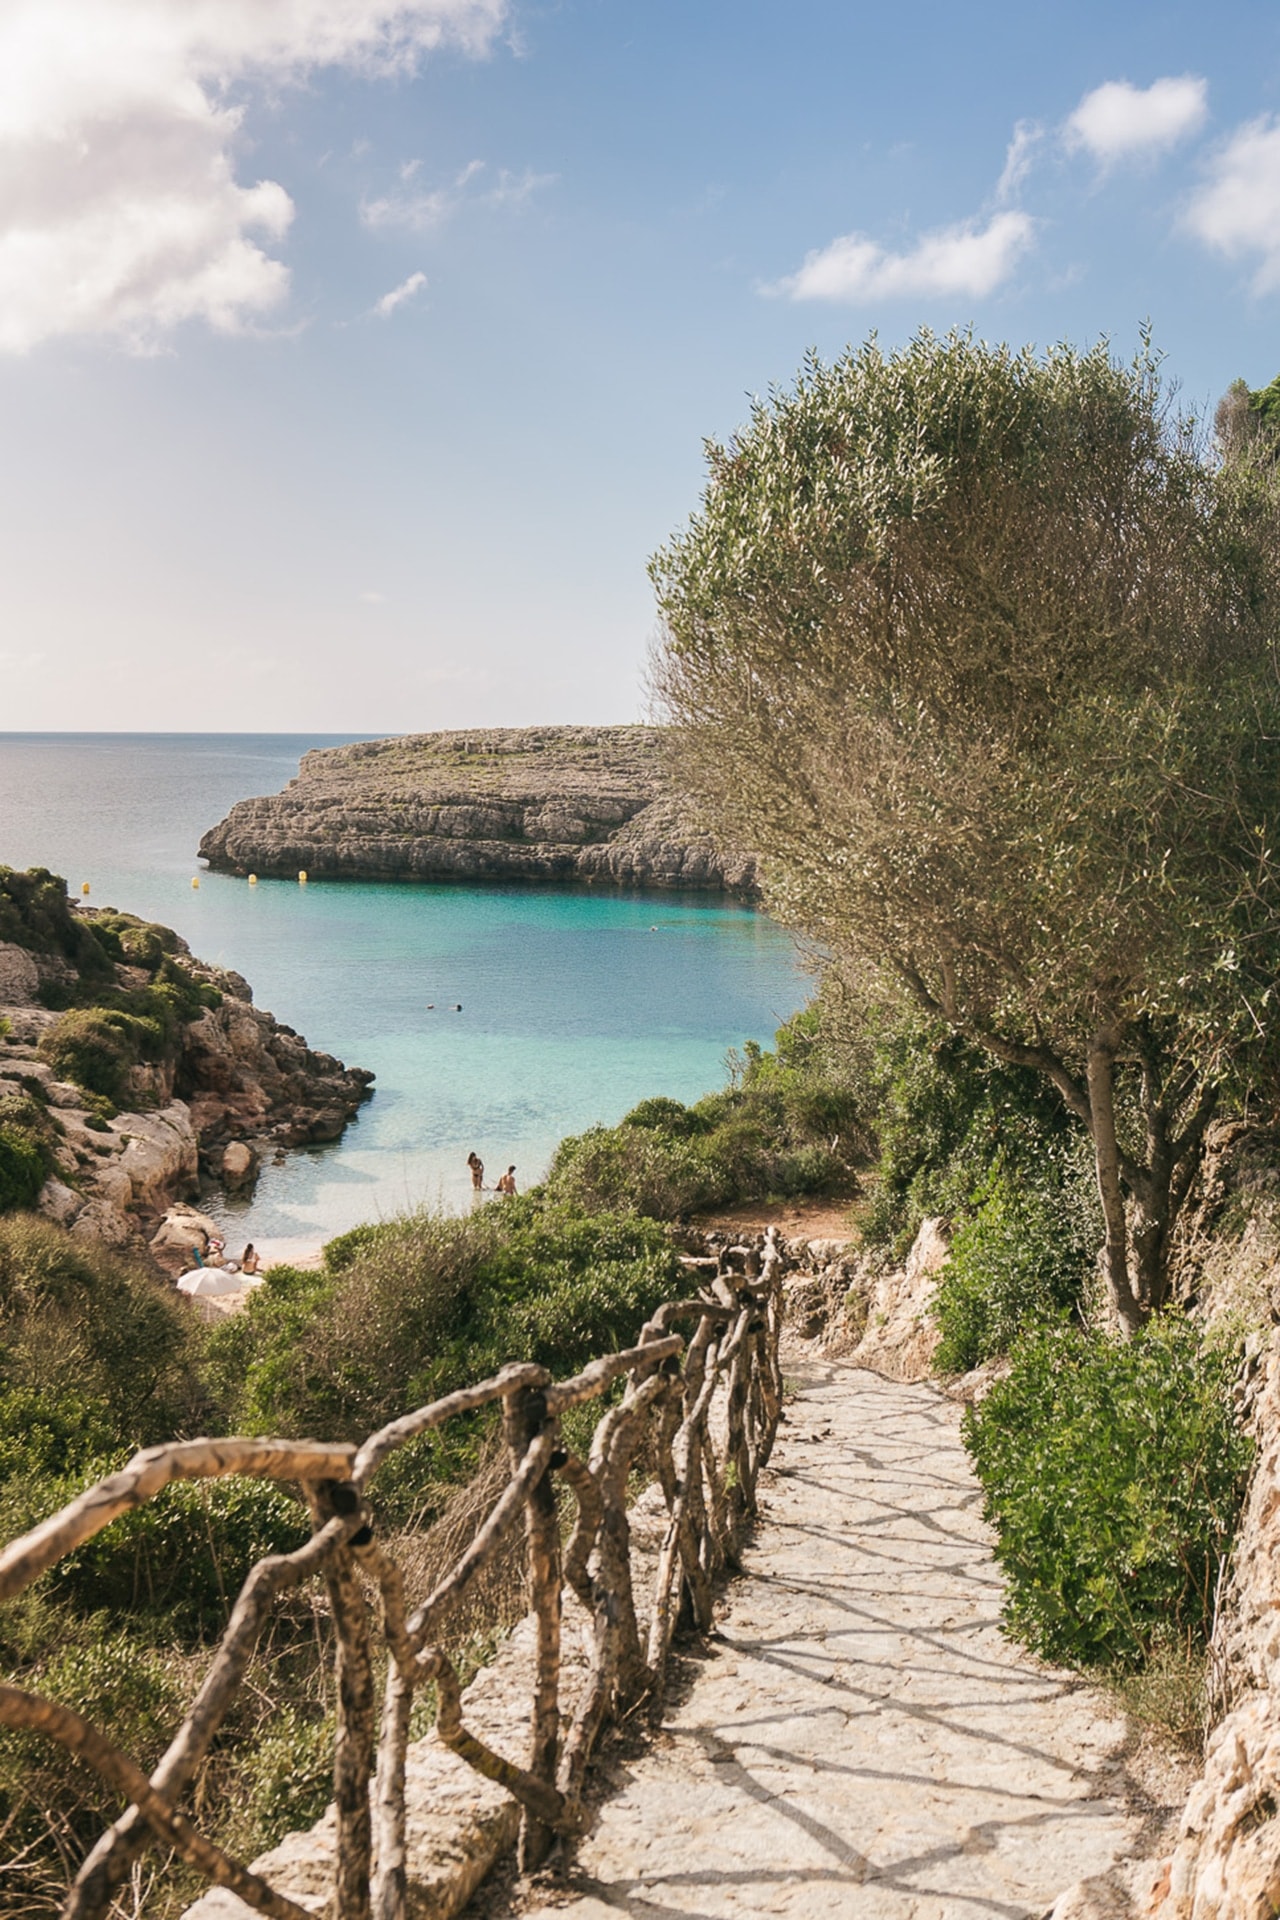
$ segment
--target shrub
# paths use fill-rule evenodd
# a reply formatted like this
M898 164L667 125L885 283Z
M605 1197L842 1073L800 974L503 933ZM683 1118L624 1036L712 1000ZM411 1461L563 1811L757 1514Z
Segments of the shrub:
M654 1126L622 1125L615 1128L598 1127L561 1141L546 1177L545 1190L558 1203L593 1215L608 1212L632 1213L660 1220L674 1220L726 1202L736 1195L738 1184L732 1172L714 1152L714 1137L694 1136L685 1131L675 1136Z
M69 962L84 980L110 982L113 970L111 957L90 931L90 922L74 917L68 901L65 880L40 867L23 872L0 865L0 941L16 944L28 950L57 957Z
M177 953L180 945L179 938L171 929L120 912L98 912L89 923L90 933L114 960L145 968L147 972L154 974L167 956Z
M1091 1272L1100 1234L1087 1168L1057 1167L1050 1161L1037 1176L1013 1176L998 1162L976 1195L974 1209L959 1219L953 1234L950 1258L943 1272L932 1309L942 1332L934 1363L939 1372L963 1372L1011 1348L1020 1334L1037 1324L1064 1319L1077 1304Z
M45 1178L46 1162L40 1143L29 1131L0 1121L0 1214L34 1207Z
M241 1585L255 1562L271 1553L291 1551L304 1543L311 1530L306 1509L275 1482L232 1476L207 1483L173 1483L155 1499L122 1516L59 1564L49 1583L54 1596L65 1595L82 1613L104 1608L117 1617L160 1616L163 1638L199 1642L221 1633ZM121 1463L118 1459L92 1462L82 1478L90 1482ZM79 1488L74 1486L60 1496L70 1499Z
M707 1116L669 1097L657 1096L644 1100L626 1114L620 1124L627 1127L650 1129L678 1139L710 1132L712 1123Z
M833 1076L828 1056L818 1050L818 1016L808 1010L779 1031L774 1054L748 1042L741 1055L731 1056L734 1083L689 1107L664 1096L642 1101L614 1128L597 1127L561 1142L546 1178L545 1191L555 1202L590 1213L620 1212L673 1221L742 1202L811 1193L843 1193L852 1186L851 1160L865 1153L867 1137L857 1095Z
M1236 1528L1252 1446L1235 1421L1230 1394L1233 1360L1221 1351L1205 1349L1191 1324L1163 1316L1123 1344L1062 1327L1030 1335L1016 1350L1012 1371L964 1421L964 1438L984 1490L986 1515L998 1532L996 1554L1009 1582L1004 1615L1009 1630L1038 1654L1077 1665L1134 1667L1170 1644L1191 1652L1207 1639L1217 1581Z
M197 1417L204 1404L194 1374L199 1331L179 1300L150 1276L100 1246L74 1240L52 1223L22 1215L0 1220L0 1475L5 1439L33 1421L37 1403L65 1424L66 1444L41 1456L40 1469L61 1472L77 1469L89 1452L148 1444L167 1438ZM6 1405L27 1410L7 1417Z
M1001 1065L944 1028L923 1022L918 1016L891 1013L871 1016L874 1041L866 1067L868 1105L875 1111L879 1156L877 1191L862 1225L867 1240L904 1252L927 1214L958 1215L977 1203L997 1161L1010 1173L1037 1177L1046 1158L1057 1160L1075 1144L1076 1130L1058 1095L1033 1072Z
M70 1009L43 1035L37 1051L59 1077L72 1082L116 1105L124 1101L130 1069L140 1060L137 1028L128 1017L98 1009Z
M74 1761L43 1735L3 1731L0 1735L0 1810L6 1841L5 1904L7 1914L51 1917L61 1912L67 1865L78 1861L119 1810L119 1798L85 1765ZM149 1771L162 1754L185 1704L184 1677L179 1664L156 1649L141 1646L124 1630L108 1625L100 1615L88 1620L60 1619L60 1635L21 1678L31 1687L80 1713Z
M322 1274L274 1269L243 1312L215 1329L209 1340L209 1376L233 1426L250 1431L360 1439L380 1423L517 1359L534 1359L556 1370L573 1371L610 1343L630 1341L642 1320L677 1283L676 1256L655 1222L610 1215L589 1219L530 1195L461 1218L423 1213L341 1237Z

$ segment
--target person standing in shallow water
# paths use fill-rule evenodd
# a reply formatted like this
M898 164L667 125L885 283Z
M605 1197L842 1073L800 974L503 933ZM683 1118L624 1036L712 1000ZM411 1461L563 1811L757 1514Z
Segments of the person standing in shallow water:
M473 1190L477 1192L481 1191L483 1187L484 1171L483 1163L472 1149L467 1158L467 1165L470 1171Z
M496 1185L496 1191L500 1194L513 1197L516 1195L516 1185L514 1177L516 1169L513 1164L499 1178Z

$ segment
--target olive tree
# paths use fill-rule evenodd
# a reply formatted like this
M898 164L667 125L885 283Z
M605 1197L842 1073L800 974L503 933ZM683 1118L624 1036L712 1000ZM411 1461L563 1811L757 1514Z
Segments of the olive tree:
M1106 1232L1104 1267L1121 1325L1133 1331L1166 1299L1172 1234L1222 1093L1265 1055L1280 945L1274 835L1280 806L1280 696L1273 647L1278 582L1276 479L1258 462L1213 463L1166 403L1151 355L1120 366L1104 347L1036 353L923 334L893 354L871 343L828 366L811 357L792 391L772 393L730 443L708 445L709 478L698 512L651 564L664 624L655 682L675 726L680 774L720 837L759 855L769 905L838 959L863 963L995 1056L1044 1073L1092 1138Z

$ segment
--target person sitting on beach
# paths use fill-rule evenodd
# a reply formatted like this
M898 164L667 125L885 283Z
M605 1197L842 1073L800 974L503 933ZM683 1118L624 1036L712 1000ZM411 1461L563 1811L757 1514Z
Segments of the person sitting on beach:
M245 1248L240 1263L240 1271L247 1275L255 1275L259 1272L260 1258L253 1244L249 1243Z
M479 1191L483 1188L484 1172L483 1163L473 1150L468 1154L467 1164L471 1174L472 1186L475 1191Z
M513 1164L500 1177L496 1186L496 1191L500 1194L514 1197L516 1193L516 1185L514 1177L516 1169Z

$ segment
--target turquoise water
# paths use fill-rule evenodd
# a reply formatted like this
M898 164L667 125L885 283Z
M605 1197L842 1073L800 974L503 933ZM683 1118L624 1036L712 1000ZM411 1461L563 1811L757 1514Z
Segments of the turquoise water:
M540 1177L559 1138L597 1122L611 1123L639 1099L657 1092L688 1100L723 1082L725 1053L748 1037L762 1041L805 1000L806 985L789 939L761 914L701 897L327 882L244 881L203 871L194 857L200 834L238 798L275 791L295 773L300 752L340 736L0 735L0 864L49 866L92 899L174 925L201 957L245 974L258 1001L320 1048L377 1072L377 1093L339 1144L293 1152L265 1170L250 1201L209 1203L230 1229L276 1254L424 1202L458 1209L471 1201L464 1157L474 1147L493 1176L513 1161L524 1184Z

